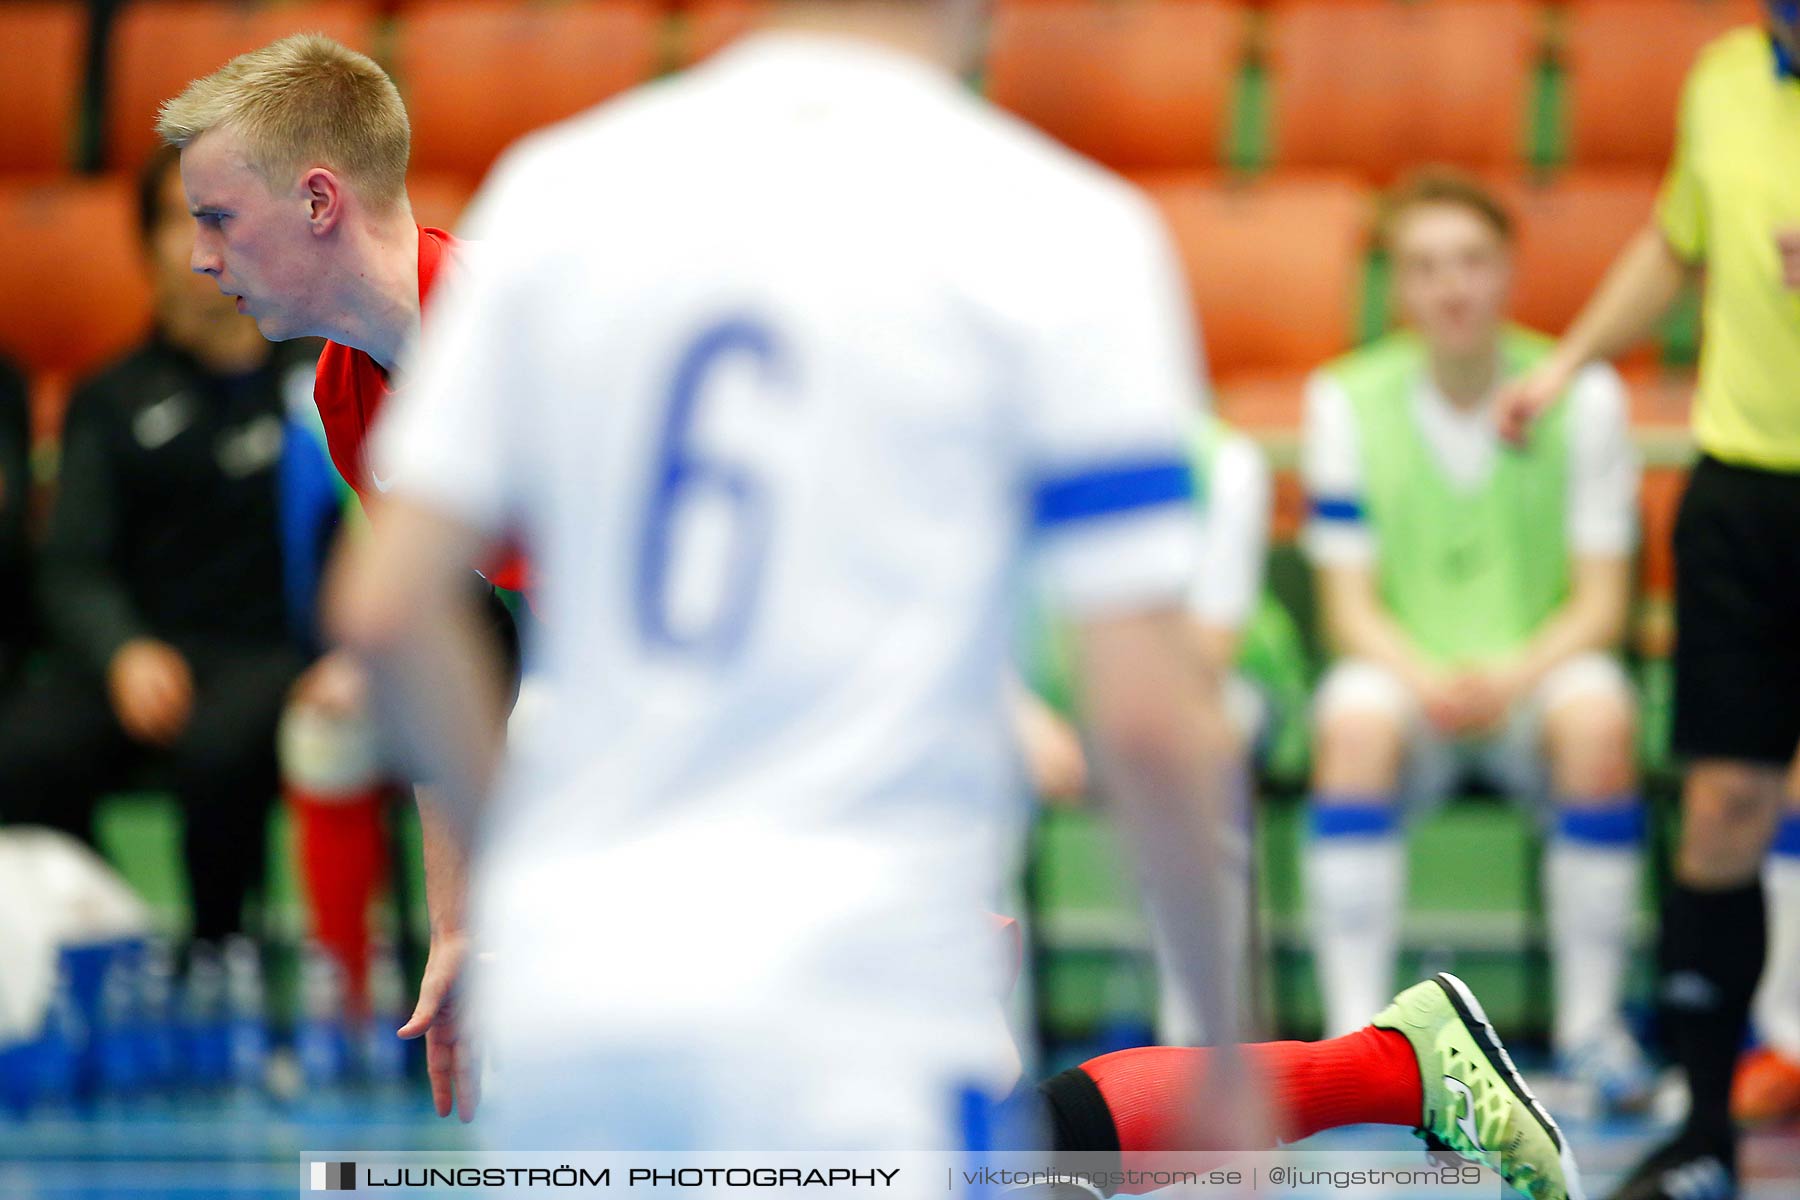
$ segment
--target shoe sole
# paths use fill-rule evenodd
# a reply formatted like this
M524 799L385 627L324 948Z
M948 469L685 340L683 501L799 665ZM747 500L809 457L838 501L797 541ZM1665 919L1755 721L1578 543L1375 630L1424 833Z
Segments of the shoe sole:
M1495 1071L1538 1121L1557 1148L1565 1185L1569 1200L1585 1200L1585 1194L1569 1143L1554 1120L1527 1086L1497 1035L1479 1001L1461 980L1448 972L1439 972L1433 979L1446 994L1452 1005Z

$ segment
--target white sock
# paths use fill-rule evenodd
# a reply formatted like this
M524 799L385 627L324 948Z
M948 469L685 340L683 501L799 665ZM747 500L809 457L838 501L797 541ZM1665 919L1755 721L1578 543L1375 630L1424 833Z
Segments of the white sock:
M1555 991L1553 1047L1563 1053L1619 1025L1622 993L1635 917L1640 905L1641 850L1638 836L1601 840L1569 835L1566 824L1548 843L1544 865L1544 884Z
M1768 914L1767 954L1764 971L1753 1004L1754 1028L1766 1044L1790 1060L1800 1063L1800 855L1777 853L1768 857L1763 874ZM1789 821L1800 820L1790 815Z
M1325 1037L1341 1036L1361 1028L1392 999L1405 883L1404 845L1390 807L1356 806L1369 816L1368 829L1355 832L1332 831L1328 825L1337 806L1314 807L1314 832L1305 849L1304 870L1315 966L1325 1006ZM1385 816L1385 828L1373 814Z

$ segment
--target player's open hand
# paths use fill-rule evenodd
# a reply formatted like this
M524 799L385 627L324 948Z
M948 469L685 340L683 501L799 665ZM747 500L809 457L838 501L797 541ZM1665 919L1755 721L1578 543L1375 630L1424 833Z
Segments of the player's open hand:
M1422 682L1418 688L1419 703L1427 720L1439 733L1450 736L1460 735L1470 722L1466 704L1466 693L1454 677L1436 676Z
M1502 438L1515 445L1524 445L1532 426L1539 416L1553 405L1569 385L1572 373L1556 359L1552 358L1530 372L1501 386L1495 404L1495 420Z
M1460 734L1487 734L1496 731L1504 722L1518 693L1510 676L1498 670L1473 670L1460 675L1453 682L1461 718Z
M479 1102L479 1053L470 1034L462 1000L463 974L470 948L463 934L433 934L416 1010L397 1034L405 1040L425 1036L428 1074L435 1109L440 1118L449 1116L454 1106L462 1123L472 1122Z
M130 640L114 654L107 671L108 692L116 716L127 734L139 742L160 746L172 744L186 727L193 704L193 680L188 663L174 647L157 639L145 637Z

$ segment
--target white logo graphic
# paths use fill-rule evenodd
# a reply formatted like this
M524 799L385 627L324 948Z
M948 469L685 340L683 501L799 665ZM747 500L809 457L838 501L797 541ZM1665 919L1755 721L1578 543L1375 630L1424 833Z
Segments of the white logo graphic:
M1473 1120L1475 1101L1472 1093L1468 1086L1459 1079L1446 1075L1444 1081L1447 1087L1464 1098L1463 1113L1457 1118L1457 1124L1473 1149L1480 1153L1487 1153L1486 1148L1482 1144Z
M178 391L139 412L133 420L133 432L140 445L146 450L154 451L165 445L186 428L192 421L191 401L185 392Z

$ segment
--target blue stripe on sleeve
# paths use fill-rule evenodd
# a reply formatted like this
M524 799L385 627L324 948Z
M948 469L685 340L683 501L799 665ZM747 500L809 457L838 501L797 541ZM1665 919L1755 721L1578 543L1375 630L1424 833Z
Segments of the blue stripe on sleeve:
M1362 522L1365 517L1364 507L1359 499L1352 497L1338 497L1316 496L1311 499L1311 514L1318 519L1328 521L1351 522Z
M1040 529L1076 521L1114 515L1148 507L1188 502L1193 494L1193 484L1188 464L1179 458L1116 463L1071 474L1044 478L1035 485L1032 500L1033 522Z

